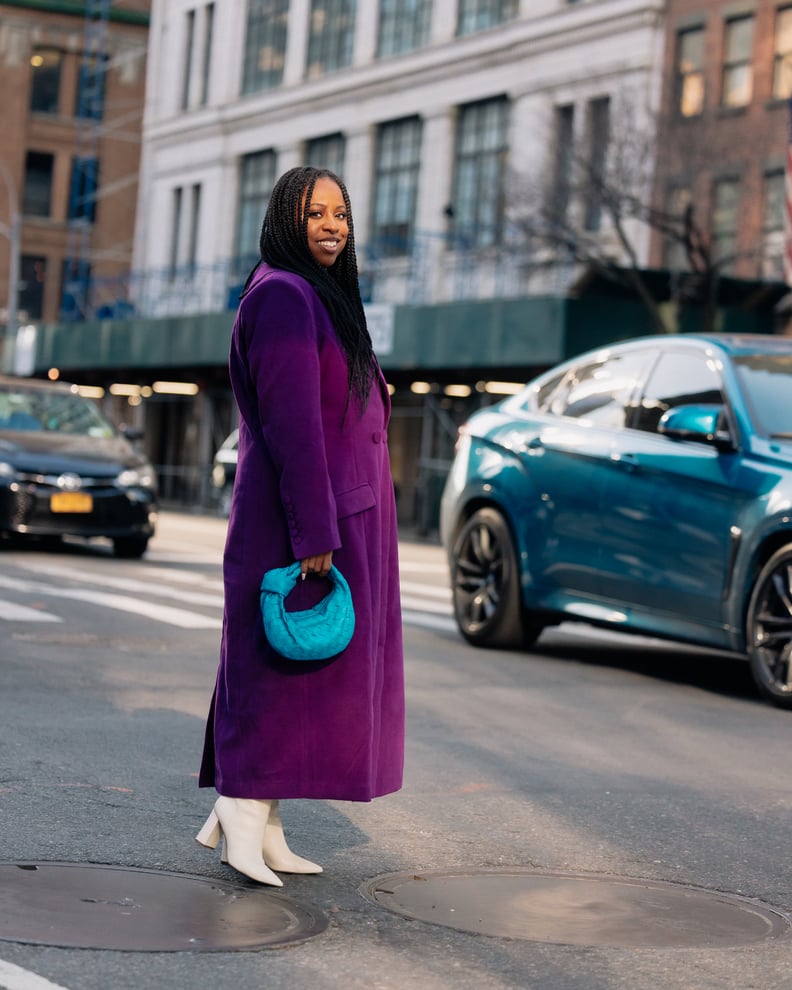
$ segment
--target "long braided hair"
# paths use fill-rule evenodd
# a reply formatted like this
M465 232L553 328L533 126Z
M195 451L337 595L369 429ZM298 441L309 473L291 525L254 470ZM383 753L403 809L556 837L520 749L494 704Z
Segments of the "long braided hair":
M313 286L327 309L347 361L349 393L365 408L372 386L375 365L371 339L360 294L351 209L348 192L342 180L330 170L301 165L286 172L277 181L272 191L260 235L260 260L249 275L245 288L249 285L254 273L262 262L303 277ZM348 236L344 249L331 267L325 267L314 258L308 246L307 230L308 212L315 184L318 178L328 178L337 184L342 193L347 214Z

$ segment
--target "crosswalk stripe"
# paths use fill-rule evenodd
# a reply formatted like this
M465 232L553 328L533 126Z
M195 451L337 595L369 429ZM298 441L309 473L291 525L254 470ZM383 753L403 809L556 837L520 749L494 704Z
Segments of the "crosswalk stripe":
M154 594L179 600L189 604L206 605L222 609L224 602L223 596L206 592L176 589L165 584L131 578L118 577L103 574L89 582L109 587L146 594ZM36 565L21 565L38 572L75 581L75 570L54 564L44 563Z
M410 592L441 599L447 601L451 601L451 592L449 588L438 585L429 585L422 583L406 581L401 580L400 587L402 592Z
M58 588L37 582L33 584L29 582L15 580L0 576L0 587L41 595L83 601L142 616L182 628L199 629L219 629L223 626L221 620L211 618L189 611L146 601L145 599L135 598L92 590L75 588L71 589Z
M427 600L426 598L401 594L401 600L402 608L408 610L434 613L444 615L450 615L450 609L435 602Z
M32 608L14 603L6 600L0 599L0 619L8 621L33 622L62 622L61 618L51 613L38 609Z

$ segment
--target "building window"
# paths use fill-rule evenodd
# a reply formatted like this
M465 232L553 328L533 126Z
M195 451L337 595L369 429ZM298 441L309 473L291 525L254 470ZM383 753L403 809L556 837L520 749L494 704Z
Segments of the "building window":
M420 162L422 125L420 118L413 117L380 125L377 138L372 225L372 230L378 251L385 255L403 255L409 252L414 225Z
M785 230L785 175L783 167L765 172L763 187L762 248L761 277L765 279L775 279L783 281L784 277L783 257Z
M703 69L704 41L704 30L702 26L680 31L677 36L676 83L678 112L684 117L696 116L702 113L704 105L704 73Z
M722 270L731 269L736 253L740 181L735 177L716 180L713 191L713 205L712 232L715 260L722 263Z
M726 21L725 32L722 104L728 107L739 107L749 105L752 95L752 64L751 60L753 44L754 18L749 15Z
M26 159L23 200L23 214L30 216L37 216L50 217L51 199L54 163L54 155L49 153L33 152L27 152Z
M610 130L610 100L608 96L589 100L587 108L587 185L584 215L584 228L589 231L599 231L601 224Z
M99 164L98 159L91 157L75 157L72 161L72 168L69 199L67 215L69 220L83 220L89 223L95 223L98 182Z
M200 220L201 196L201 184L193 184L192 191L190 209L190 218L188 234L186 263L191 269L195 266L197 258L198 240Z
M248 11L245 41L242 92L246 94L276 87L282 82L286 45L289 8L289 0L250 0Z
M669 229L680 232L678 236L669 235L665 237L663 245L664 263L666 268L671 271L687 271L691 268L685 240L685 233L688 222L688 212L691 208L692 198L689 187L680 185L670 187L666 196L666 212L668 216L668 225Z
M351 65L353 56L356 0L312 0L308 52L307 75L311 78Z
M345 155L345 137L341 134L332 134L310 140L306 145L305 160L307 164L327 169L339 176L343 175Z
M501 97L460 107L457 126L453 210L454 231L456 236L471 246L484 247L497 243L501 237L504 202L503 195L507 155L507 143L509 108L508 99Z
M203 51L201 77L201 85L200 104L205 106L208 101L212 50L214 31L215 9L215 2L206 4L205 13Z
M76 99L76 116L81 119L99 121L103 118L104 112L106 74L109 60L107 55L84 53L80 63Z
M43 314L44 291L46 279L47 258L38 256L23 255L20 260L20 280L17 303L19 310L23 312L27 320L38 320L42 318Z
M182 213L183 193L182 187L176 187L173 191L172 199L171 222L171 238L169 264L171 278L175 276L179 264L181 220Z
M518 0L460 0L458 13L457 34L461 36L471 34L488 29L515 18L518 11Z
M780 99L787 99L792 93L792 7L778 8L776 15L774 54L773 96Z
M181 109L187 109L189 105L191 74L192 76L192 65L195 35L195 26L196 14L195 10L188 10L185 15L186 21L183 66L181 105Z
M377 51L378 57L385 57L420 48L429 42L430 37L432 6L431 0L380 0L378 43Z
M574 177L574 104L555 107L552 183L550 209L552 217L560 224L566 223Z
M242 158L237 218L236 256L240 259L250 259L257 257L261 229L272 189L276 178L276 154L271 149L247 155Z
M35 49L30 59L32 73L31 84L30 106L31 112L50 114L57 114L59 109L59 100L62 58L62 53L55 49L40 48Z

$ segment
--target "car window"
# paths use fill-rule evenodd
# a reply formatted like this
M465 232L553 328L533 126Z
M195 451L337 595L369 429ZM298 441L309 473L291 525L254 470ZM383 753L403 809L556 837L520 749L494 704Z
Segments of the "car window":
M688 404L725 404L720 373L712 360L702 353L694 352L670 351L662 353L650 374L633 419L630 424L634 428L649 432L656 432L660 418L669 409Z
M753 354L734 358L735 368L757 430L767 436L790 436L792 432L792 357L787 354Z
M569 372L565 380L552 396L549 406L550 411L556 415L576 418L604 428L624 428L632 398L648 365L651 355L649 351L631 351L623 354L612 354L605 359L581 365Z
M0 392L0 430L54 432L102 437L113 437L113 429L102 416L93 401L78 394L54 390L13 387L1 387Z

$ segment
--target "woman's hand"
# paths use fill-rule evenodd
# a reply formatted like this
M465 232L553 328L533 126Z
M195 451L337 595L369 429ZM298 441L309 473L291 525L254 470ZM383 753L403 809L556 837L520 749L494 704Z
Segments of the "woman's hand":
M300 562L302 580L305 580L307 575L314 575L322 577L326 577L332 564L332 551L326 553L302 559Z

